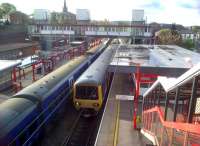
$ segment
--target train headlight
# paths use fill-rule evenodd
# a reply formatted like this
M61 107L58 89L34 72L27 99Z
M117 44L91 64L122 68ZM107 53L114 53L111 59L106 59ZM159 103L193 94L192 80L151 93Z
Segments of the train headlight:
M94 107L98 107L99 105L99 103L94 103L93 105Z
M76 106L80 106L80 103L79 102L75 102Z

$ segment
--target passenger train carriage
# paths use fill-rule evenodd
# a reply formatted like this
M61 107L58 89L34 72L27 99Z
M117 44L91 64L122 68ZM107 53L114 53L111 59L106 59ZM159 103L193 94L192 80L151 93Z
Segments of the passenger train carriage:
M73 84L76 79L84 72L93 61L95 57L96 58L103 52L109 42L106 40L103 44L96 48L92 54L90 53L72 60L67 63L51 73L47 75L41 79L35 82L31 85L25 88L9 99L4 101L5 102L0 103L0 146L21 146L34 145L34 142L36 142L43 132L46 125L50 123L52 118L54 117L56 113L66 102L68 96L71 92L73 88Z
M74 86L74 94L73 99L74 105L77 110L84 109L84 114L85 116L89 116L92 114L97 114L100 109L101 109L103 101L105 97L105 95L109 87L110 79L111 75L107 72L107 68L109 64L112 57L112 48L108 47L93 64L81 75L75 83Z

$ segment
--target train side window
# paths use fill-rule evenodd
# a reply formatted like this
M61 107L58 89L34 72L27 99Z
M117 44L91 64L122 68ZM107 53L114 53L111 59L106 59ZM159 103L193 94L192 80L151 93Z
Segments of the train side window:
M25 143L26 139L26 132L23 132L19 137L20 145L23 145Z
M73 86L74 80L73 82L73 78L72 76L69 80L69 85L70 87Z
M16 140L14 141L7 146L16 146L20 145L18 140Z
M33 122L29 128L29 132L32 133L36 130L37 126L37 121L34 122L34 124Z

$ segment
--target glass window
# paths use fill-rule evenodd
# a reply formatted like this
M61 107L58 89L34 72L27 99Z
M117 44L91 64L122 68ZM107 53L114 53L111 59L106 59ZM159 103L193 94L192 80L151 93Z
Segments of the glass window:
M76 98L81 99L90 99L94 100L98 99L98 88L93 86L76 86Z

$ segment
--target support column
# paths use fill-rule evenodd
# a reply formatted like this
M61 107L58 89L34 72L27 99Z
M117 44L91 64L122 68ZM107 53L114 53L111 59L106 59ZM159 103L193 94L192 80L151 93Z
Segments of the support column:
M13 81L16 82L17 81L16 72L16 68L14 66L13 71Z
M21 81L21 68L18 68L19 78Z
M32 80L34 83L35 79L35 64L33 62L32 67Z
M179 85L176 89L175 101L174 108L173 121L175 122L176 121L177 111L179 98L180 92L180 88ZM172 127L170 130L171 134L170 138L169 145L173 145L174 130Z
M175 100L174 109L173 121L175 122L176 121L177 111L179 98L180 92L180 87L177 87L176 92Z
M189 103L189 109L187 117L187 123L192 123L193 114L195 109L196 102L197 96L198 79L198 77L195 77L193 78L192 91ZM188 142L188 133L185 133L183 146L186 146Z
M154 99L153 97L154 101L153 102L153 107L155 107L156 103L157 98L156 100L157 94L156 96L157 90L158 89L155 89L153 95Z
M192 121L193 115L195 108L197 96L197 92L198 82L198 77L196 77L193 79L192 92L190 99L189 108L187 120L188 123L191 123Z
M156 98L158 98L157 105L160 106L160 102L161 94L161 85L159 85L159 87L158 91L159 89L158 93L158 97Z
M25 70L23 68L23 76L25 80Z
M140 67L138 64L136 72L136 89L134 101L134 108L133 121L133 125L134 129L137 129L136 118L137 118L138 104L138 99L140 91L140 75L141 77L140 72Z
M168 93L166 93L165 108L164 119L165 121L167 117L167 113L169 101Z

